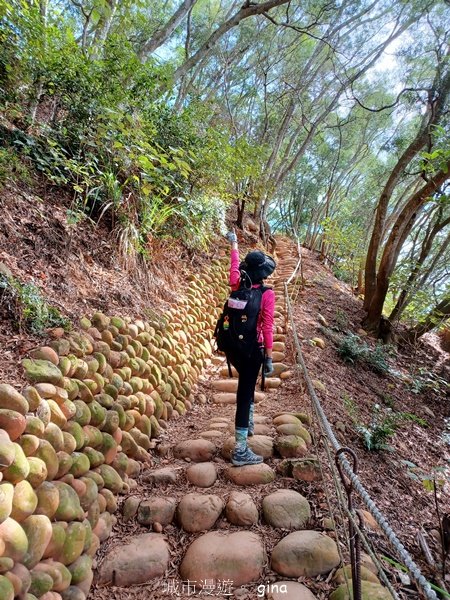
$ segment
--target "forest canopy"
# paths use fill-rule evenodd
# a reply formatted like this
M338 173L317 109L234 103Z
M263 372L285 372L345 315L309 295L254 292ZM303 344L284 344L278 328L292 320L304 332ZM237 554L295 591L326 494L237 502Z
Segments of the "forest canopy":
M73 197L69 218L80 227L84 219L108 219L131 269L137 260L150 258L153 239L175 236L194 249L207 249L212 236L223 229L227 206L237 204L237 226L243 226L244 211L251 211L265 242L270 229L293 235L328 262L339 276L364 295L367 329L378 331L383 314L393 323L405 321L415 337L447 322L450 312L450 110L450 4L445 0L260 0L256 2L225 0L35 0L0 1L0 101L1 111L0 186L12 177L25 179L36 169L53 185L68 189Z

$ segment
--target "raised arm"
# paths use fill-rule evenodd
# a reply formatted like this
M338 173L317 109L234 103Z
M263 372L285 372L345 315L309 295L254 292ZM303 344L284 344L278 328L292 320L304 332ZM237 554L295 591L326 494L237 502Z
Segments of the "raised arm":
M231 260L229 274L229 283L232 289L239 289L240 279L241 275L239 269L239 255L237 239L235 232L228 232L227 237L231 243Z

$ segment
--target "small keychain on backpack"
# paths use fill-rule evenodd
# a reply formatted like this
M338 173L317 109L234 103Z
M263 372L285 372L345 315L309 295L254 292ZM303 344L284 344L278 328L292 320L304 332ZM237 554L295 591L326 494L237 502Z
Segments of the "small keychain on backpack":
M223 330L227 331L229 328L229 317L227 316L224 317L223 326Z

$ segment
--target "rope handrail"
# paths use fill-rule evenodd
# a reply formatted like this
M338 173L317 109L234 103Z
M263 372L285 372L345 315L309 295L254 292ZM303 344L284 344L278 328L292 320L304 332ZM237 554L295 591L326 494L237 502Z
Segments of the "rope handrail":
M319 425L321 432L321 439L327 456L336 495L337 503L340 511L345 514L352 523L354 529L357 533L366 551L377 569L379 578L381 579L391 594L393 600L399 600L399 597L385 573L384 568L376 556L364 529L361 529L358 522L355 518L355 512L348 509L348 500L346 504L343 497L343 491L340 484L338 471L335 462L332 457L331 454L329 441L324 432L322 424L319 419ZM351 589L344 570L343 572L346 580L347 587L351 595ZM329 509L332 511L330 501L327 497ZM324 479L323 469L321 468L322 479ZM297 368L300 372L300 366L298 363ZM328 497L326 490L326 486L323 487Z
M400 541L395 533L362 484L359 478L353 471L350 464L344 456L339 457L343 469L366 506L384 533L413 578L428 600L437 600L437 594L432 590L431 585L422 573L403 544ZM336 438L329 422L324 412L319 399L316 393L304 361L302 350L293 318L291 302L289 296L287 282L285 282L285 294L288 317L292 330L297 353L297 360L302 370L306 385L316 413L322 424L326 434L335 451L338 451L342 446Z
M301 268L302 260L301 249L301 245L298 237L296 236L297 245L297 249L299 257L297 264L294 270L286 282L287 285L289 285L296 275L297 271Z

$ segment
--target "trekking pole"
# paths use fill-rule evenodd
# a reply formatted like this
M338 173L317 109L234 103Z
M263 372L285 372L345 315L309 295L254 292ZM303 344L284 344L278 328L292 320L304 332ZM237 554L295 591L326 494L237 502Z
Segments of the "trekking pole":
M230 360L229 359L227 354L226 357L226 358L228 370L229 378L232 378L233 376Z
M265 363L266 353L265 348L264 346L263 353L263 361L262 365L261 382L261 391L264 391L265 389Z

